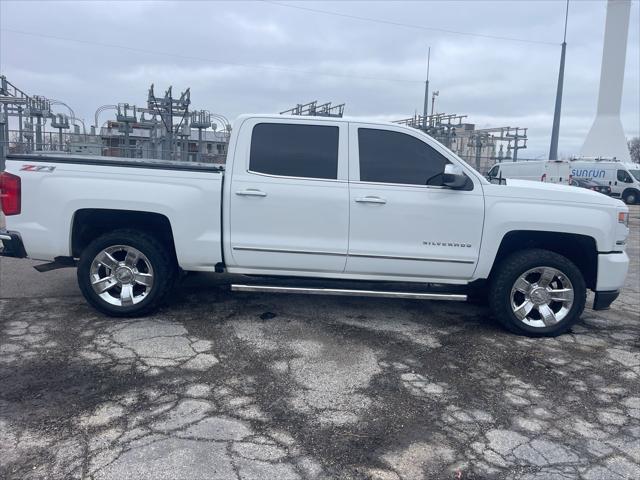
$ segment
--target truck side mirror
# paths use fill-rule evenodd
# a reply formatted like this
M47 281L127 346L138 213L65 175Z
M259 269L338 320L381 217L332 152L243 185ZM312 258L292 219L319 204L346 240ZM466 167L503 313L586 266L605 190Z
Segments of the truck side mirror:
M459 189L464 188L467 184L468 179L459 166L451 164L447 164L445 168L442 181L442 185L454 189Z

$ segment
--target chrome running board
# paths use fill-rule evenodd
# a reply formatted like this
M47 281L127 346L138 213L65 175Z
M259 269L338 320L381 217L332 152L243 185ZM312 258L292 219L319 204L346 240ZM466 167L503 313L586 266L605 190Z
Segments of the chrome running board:
M323 288L294 287L257 285L231 284L231 291L248 292L260 292L283 293L325 295L373 297L400 298L431 300L466 301L468 295L460 294L430 293L414 292L390 291L367 290L353 289Z

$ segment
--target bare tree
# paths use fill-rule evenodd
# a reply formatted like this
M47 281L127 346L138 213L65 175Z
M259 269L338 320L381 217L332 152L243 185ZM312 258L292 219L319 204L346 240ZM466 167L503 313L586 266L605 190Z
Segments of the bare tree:
M636 163L640 163L640 137L634 137L628 141L628 145L632 162Z

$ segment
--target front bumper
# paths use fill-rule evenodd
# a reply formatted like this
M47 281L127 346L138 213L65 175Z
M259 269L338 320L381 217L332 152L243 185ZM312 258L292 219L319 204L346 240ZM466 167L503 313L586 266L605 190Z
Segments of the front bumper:
M626 252L617 252L613 253L598 253L597 277L593 307L594 310L607 310L620 294L620 290L624 285L629 266L629 259Z
M629 266L629 259L626 252L618 252L614 253L598 253L597 278L595 292L607 292L620 290L624 285Z
M0 256L8 257L23 258L27 257L27 256L21 237L17 232L13 232L0 229Z

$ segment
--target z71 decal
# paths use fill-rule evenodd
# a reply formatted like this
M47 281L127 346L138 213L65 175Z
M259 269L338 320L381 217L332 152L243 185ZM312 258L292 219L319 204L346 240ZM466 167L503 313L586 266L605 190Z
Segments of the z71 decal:
M56 167L54 166L43 166L37 165L23 164L22 168L19 170L23 171L27 171L42 172L49 173L54 171Z

